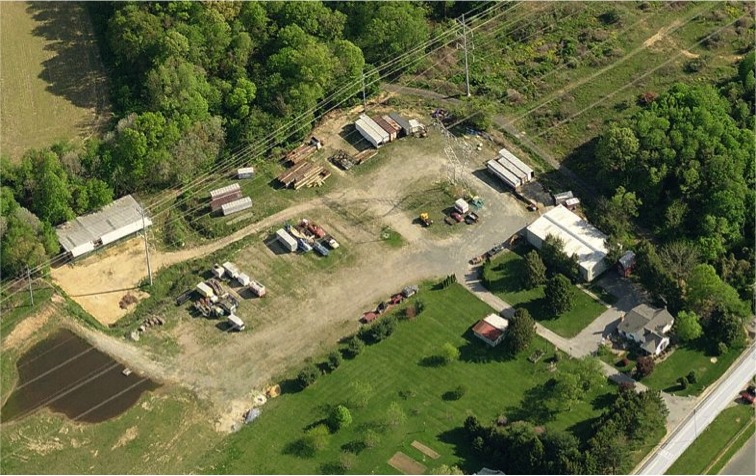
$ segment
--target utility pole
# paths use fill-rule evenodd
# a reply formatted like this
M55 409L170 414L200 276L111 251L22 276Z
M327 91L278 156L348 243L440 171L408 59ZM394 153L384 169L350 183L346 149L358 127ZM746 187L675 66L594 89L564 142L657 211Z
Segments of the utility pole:
M462 14L461 20L463 32L463 42L464 52L465 68L466 90L466 96L469 97L471 96L470 90L469 73L468 57L467 36L467 32L465 20L465 16L466 15Z
M146 257L149 279L150 286L154 285L153 284L153 277L152 273L150 260L148 243L147 236L147 229L145 225L145 219L144 210L145 209L141 208L141 212L143 229L143 234L145 247Z
M366 111L366 91L365 80L365 76L364 69L361 76L362 88L362 89L363 110Z
M31 304L32 308L34 305L34 301L32 287L32 283L30 275L30 270L28 265L26 266L28 285L29 285L29 289Z

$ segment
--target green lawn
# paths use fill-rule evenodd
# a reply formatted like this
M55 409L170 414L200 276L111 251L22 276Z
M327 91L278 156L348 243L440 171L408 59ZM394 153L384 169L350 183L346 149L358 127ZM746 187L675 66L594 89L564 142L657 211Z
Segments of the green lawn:
M725 409L689 447L669 469L666 474L717 474L730 458L753 433L754 411L752 406L739 404L739 405ZM747 430L740 434L743 429Z
M468 472L478 470L483 463L472 452L460 428L467 415L474 414L487 423L503 412L512 418L525 418L531 405L523 405L525 392L550 378L546 361L553 351L553 347L539 338L534 341L532 348L546 350L546 357L534 365L526 360L531 350L513 360L505 359L502 347L491 350L470 333L470 326L493 310L456 284L442 291L423 288L417 298L425 302L425 310L414 320L401 322L395 333L383 342L368 347L354 359L345 361L335 372L323 376L312 386L302 391L292 391L292 381L283 381L284 395L266 404L257 420L229 438L224 444L207 454L208 464L198 470L205 472L289 474L336 472L343 470L335 465L347 450L358 453L348 472L367 474L394 474L398 472L386 463L396 451L401 451L427 466L429 471L441 464L458 464ZM351 426L328 436L324 447L308 458L295 455L296 443L303 435L305 430L323 419L329 406L345 403L351 409L354 420ZM586 400L545 425L568 430L585 438L591 419L598 415L614 392L606 383ZM434 366L431 359L446 341L461 349L461 360L446 366ZM407 420L395 426L386 423L389 405L399 405ZM429 459L410 446L416 439L442 455L436 460ZM467 388L466 394L457 401L445 399L444 394L461 384ZM360 443L368 430L374 431L379 441L373 448L363 448ZM360 403L355 401L355 384L368 387L368 398Z
M642 383L652 388L682 396L691 395L698 395L705 388L718 379L742 352L743 348L731 348L725 355L716 357L716 362L711 362L712 356L707 354L701 345L690 345L677 347L667 359L657 364L650 376L643 379ZM686 390L679 390L677 379L688 375L691 370L696 370L697 382L688 386Z
M512 306L517 307L521 306L527 308L535 320L551 330L564 337L570 338L576 335L602 313L607 309L600 303L578 288L574 287L575 292L574 307L568 312L554 318L546 308L544 298L545 285L530 289L523 289L520 283L524 272L524 260L518 253L511 251L503 254L492 261L489 267L484 270L484 276L487 280L489 290Z

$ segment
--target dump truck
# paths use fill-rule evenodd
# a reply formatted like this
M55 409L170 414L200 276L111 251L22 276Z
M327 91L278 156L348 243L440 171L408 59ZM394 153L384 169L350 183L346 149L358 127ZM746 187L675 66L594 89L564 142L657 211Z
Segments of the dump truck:
M433 222L430 218L428 212L424 212L419 215L419 219L421 223L424 227L428 227L432 225L434 223Z

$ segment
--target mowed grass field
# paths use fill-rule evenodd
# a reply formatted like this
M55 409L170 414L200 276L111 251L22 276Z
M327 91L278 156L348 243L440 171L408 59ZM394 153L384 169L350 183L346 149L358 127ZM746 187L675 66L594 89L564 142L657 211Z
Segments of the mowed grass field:
M425 310L413 320L400 322L395 333L382 342L367 347L354 360L347 360L332 373L322 376L311 386L301 391L293 391L266 403L259 418L228 438L226 442L208 454L207 465L197 469L201 472L261 474L312 474L345 471L339 461L350 461L349 473L368 474L394 474L398 471L386 463L397 451L401 451L426 467L428 472L442 464L459 465L468 473L479 469L483 463L473 454L461 428L466 416L474 414L487 424L501 414L524 417L523 400L526 391L551 377L544 359L535 364L526 360L532 350L541 349L550 357L554 347L538 337L529 350L512 361L504 358L502 346L491 350L471 334L470 326L493 310L456 283L445 290L434 290L424 285L416 298L424 302ZM326 437L324 446L309 456L298 456L297 444L307 429L321 422L332 405L345 404L351 411L353 424ZM584 435L589 421L598 415L614 391L607 383L574 408L546 425ZM435 366L429 361L447 341L461 350L461 359L446 366ZM439 459L431 459L410 445L416 440L440 454ZM468 391L458 400L451 400L443 395L462 384ZM391 425L392 407L398 407L405 418ZM365 448L365 434L372 434L372 444ZM356 395L363 392L368 396L361 401ZM283 388L294 387L294 382L290 381Z
M574 295L574 304L571 310L561 315L554 317L546 308L544 293L545 286L541 285L532 289L524 289L520 283L525 272L524 259L518 252L510 251L505 253L491 261L490 268L484 272L488 280L489 290L509 304L515 307L523 307L527 309L534 319L549 329L564 337L570 338L576 335L602 313L607 309L592 297L573 285Z
M711 423L677 460L665 474L717 474L733 455L754 433L754 406L739 404L738 405L727 408Z
M57 140L84 137L96 131L101 121L106 103L105 77L99 58L96 43L82 4L65 2L51 3L1 2L0 7L0 147L2 154L17 162L27 149L48 146Z

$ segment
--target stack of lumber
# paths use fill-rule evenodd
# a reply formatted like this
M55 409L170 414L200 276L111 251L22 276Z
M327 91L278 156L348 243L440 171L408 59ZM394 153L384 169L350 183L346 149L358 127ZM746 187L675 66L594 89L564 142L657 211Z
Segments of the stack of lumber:
M305 186L317 186L322 185L325 180L330 176L330 172L321 166L310 162L303 162L292 167L280 175L276 178L286 187L292 187L295 189L299 189Z
M286 154L285 160L289 162L293 165L297 165L305 160L313 153L317 150L317 146L308 144L304 144Z
M354 161L356 164L360 164L366 161L371 158L375 155L377 154L377 150L373 149L367 149L360 152L354 156Z

